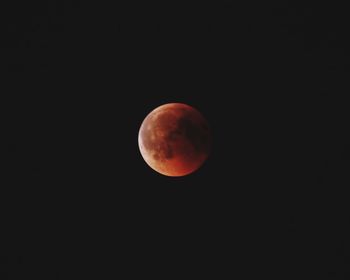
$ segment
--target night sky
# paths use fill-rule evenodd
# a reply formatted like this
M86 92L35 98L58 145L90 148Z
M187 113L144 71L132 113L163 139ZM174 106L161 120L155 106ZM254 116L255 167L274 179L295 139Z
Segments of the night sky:
M320 4L316 6L290 1L236 3L241 1L179 1L156 3L128 1L123 2L56 1L48 0L20 4L7 0L4 40L1 46L5 58L1 66L6 72L2 91L9 100L4 102L4 117L10 131L4 134L6 152L10 152L5 169L11 180L1 186L4 230L9 232L10 253L0 259L2 279L133 279L137 277L167 279L174 278L244 279L260 278L287 279L347 279L350 253L349 207L347 196L349 166L348 107L344 97L348 93L349 69L348 18L345 8ZM142 121L151 110L167 102L183 102L196 108L208 119L213 135L212 153L204 165L196 172L186 177L172 178L158 174L146 165L138 149L137 136Z

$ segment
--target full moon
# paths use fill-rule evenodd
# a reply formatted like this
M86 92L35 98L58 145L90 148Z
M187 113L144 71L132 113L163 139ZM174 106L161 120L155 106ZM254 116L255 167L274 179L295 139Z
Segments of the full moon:
M141 154L146 163L154 170L164 175L176 177L187 175L197 170L205 161L209 154L211 143L211 135L208 123L199 111L188 105L181 103L168 103L156 108L147 115L140 127L138 137L138 143Z

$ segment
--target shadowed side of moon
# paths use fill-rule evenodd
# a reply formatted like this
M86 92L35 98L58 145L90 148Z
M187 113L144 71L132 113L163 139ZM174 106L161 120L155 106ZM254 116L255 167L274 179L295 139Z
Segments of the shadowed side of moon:
M142 124L139 133L139 145L142 156L148 165L159 173L169 176L183 176L191 173L199 168L209 155L211 142L211 136L208 124L202 115L194 108L182 103L169 103L161 106L152 111L145 119Z

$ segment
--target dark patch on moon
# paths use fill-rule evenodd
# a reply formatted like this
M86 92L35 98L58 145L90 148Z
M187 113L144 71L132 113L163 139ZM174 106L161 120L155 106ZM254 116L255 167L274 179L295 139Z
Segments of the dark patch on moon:
M155 160L160 161L168 160L174 157L173 152L173 151L169 144L163 141L157 145L152 151L154 152L153 157Z
M168 141L175 142L183 135L182 131L177 128L173 130L168 133L167 138Z
M185 116L181 117L178 121L178 129L184 136L192 145L195 150L199 153L204 152L208 152L209 146L209 135L208 130L204 130L201 126L195 123L189 118Z
M174 154L173 156L173 151L170 145L168 144L166 144L166 149L164 151L164 156L166 159L170 159L173 158Z
M153 157L155 160L159 160L159 155L155 153L154 155L153 153Z

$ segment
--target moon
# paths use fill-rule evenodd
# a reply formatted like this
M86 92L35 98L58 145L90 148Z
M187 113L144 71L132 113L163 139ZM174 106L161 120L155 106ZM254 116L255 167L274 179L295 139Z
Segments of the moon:
M153 169L163 175L175 177L184 176L194 172L205 162L208 157L211 146L211 132L207 121L199 111L189 105L181 103L169 103L160 106L151 111L142 122L138 135L138 143L141 154L146 163Z

